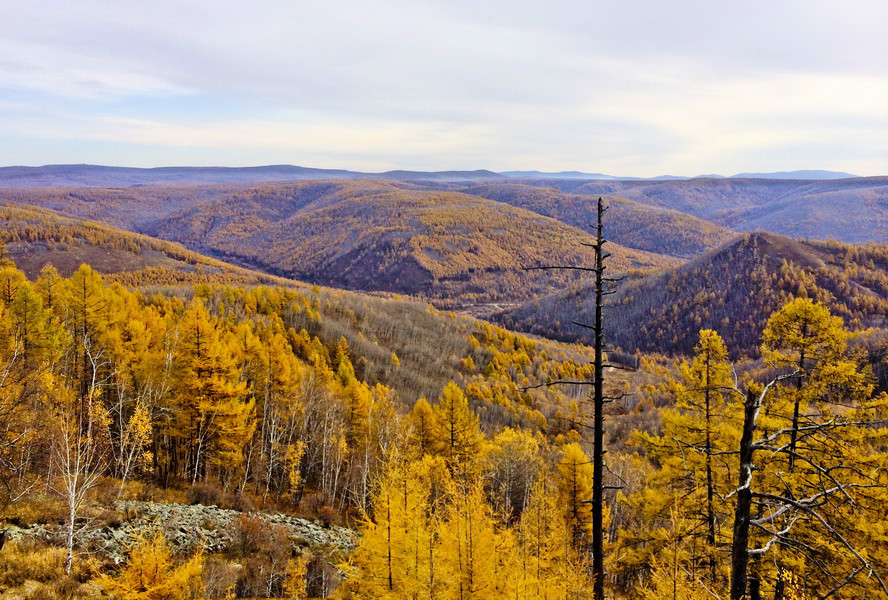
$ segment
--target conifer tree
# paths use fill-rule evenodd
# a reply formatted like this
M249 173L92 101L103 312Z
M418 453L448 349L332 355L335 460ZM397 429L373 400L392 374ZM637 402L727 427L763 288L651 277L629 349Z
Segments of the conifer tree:
M420 457L430 452L433 446L435 433L434 426L434 422L435 414L432 407L424 397L421 397L414 405L408 416L409 436L409 442Z
M870 530L852 528L861 519L878 519L872 505L872 493L885 489L884 464L885 397L871 398L872 386L854 362L843 357L845 333L834 319L807 299L793 301L771 318L763 343L763 355L779 369L781 359L786 359L781 373L763 385L750 383L745 395L743 429L739 447L739 467L732 546L731 599L738 600L762 587L762 582L773 581L775 597L785 599L793 575L804 575L803 592L851 599L860 585L875 597L888 597L888 565L883 554L862 551L863 543L873 543ZM807 358L814 354L828 359L809 366L801 357L803 347ZM758 558L770 554L777 572L765 573L768 564ZM821 323L816 329L822 335L811 345L809 336L814 322ZM800 374L806 379L800 389L797 382Z
M566 513L563 509L558 487L552 474L548 473L536 480L533 485L527 507L522 514L517 532L518 538L515 561L520 565L520 576L516 586L516 596L522 600L576 599L590 597L592 587L588 575L589 566L587 554L573 547Z
M218 332L202 302L195 298L183 316L180 328L180 338L177 355L180 372L177 394L176 420L170 433L172 437L181 441L187 457L185 476L193 482L206 477L208 463L229 470L238 466L242 459L242 450L255 426L253 416L254 402L244 400L248 392L246 382L241 382L232 352Z
M137 535L130 550L127 563L115 578L105 573L98 580L101 587L113 597L122 600L187 600L199 597L203 558L200 553L178 566L175 565L170 548L162 534L158 533L154 538Z
M435 451L445 457L451 467L464 475L478 457L482 438L479 430L478 417L469 407L465 393L452 381L446 385L438 402L433 408L434 418Z
M442 468L441 459L426 457L420 460L409 462L396 458L391 461L374 494L372 504L372 514L367 516L362 524L360 545L350 555L349 570L355 574L354 583L347 582L343 590L346 598L417 598L430 600L442 597L455 585L452 574L448 575L449 564L445 559L441 533L443 508L434 493L452 489L446 469Z
M701 330L693 359L680 365L678 379L671 382L671 391L675 397L675 408L662 410L662 432L659 436L643 433L636 436L648 457L660 467L649 476L645 490L623 500L626 504L644 514L644 526L621 532L621 547L626 548L627 556L620 569L650 568L659 550L674 542L675 537L700 539L688 556L689 564L682 564L682 568L706 567L706 578L713 586L720 578L718 548L727 542L727 531L723 531L731 516L725 499L735 486L736 456L732 453L739 443L742 408L732 390L734 384L724 342L714 330ZM700 516L697 525L684 527L671 516L680 502L683 514Z
M569 443L564 446L563 455L557 466L559 476L558 483L562 508L566 516L569 538L572 545L576 550L584 550L588 547L593 526L593 509L592 505L593 487L593 473L592 462L582 449L577 443Z
M516 582L514 576L518 566L514 552L514 539L510 530L498 526L488 504L480 480L471 482L454 480L444 529L450 533L445 540L445 565L454 578L450 597L465 600L504 598L514 598Z

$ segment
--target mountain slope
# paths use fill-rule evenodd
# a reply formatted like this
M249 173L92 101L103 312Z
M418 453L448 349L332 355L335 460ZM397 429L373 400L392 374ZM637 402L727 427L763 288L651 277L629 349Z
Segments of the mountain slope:
M587 233L550 218L497 202L454 192L422 190L394 182L333 180L265 185L194 206L161 219L144 230L158 237L178 241L189 247L281 275L337 287L416 294L441 300L454 299L467 303L512 300L547 293L579 278L576 272L545 270L526 271L525 267L556 264L591 265L592 251L580 244L590 241ZM613 268L619 271L676 265L680 260L617 246L613 247Z
M66 278L82 264L88 264L111 280L132 285L167 285L185 283L228 283L246 285L268 284L291 285L295 283L283 279L227 264L191 251L177 243L160 240L91 221L66 217L41 208L0 205L0 244L6 253L29 278L36 278L45 264L51 264Z
M851 328L888 327L888 245L857 246L824 242L800 242L776 234L755 233L742 236L729 244L680 267L658 274L634 277L621 283L606 309L606 323L610 343L623 349L688 354L695 341L694 332L702 328L715 328L725 339L729 348L751 355L755 354L759 341L757 337L769 315L791 296L807 296L825 304ZM508 327L562 339L585 340L587 333L570 322L574 320L585 322L591 318L593 297L588 284L580 284L566 292L551 295L499 314L496 319Z
M87 219L138 232L144 224L196 204L249 188L245 183L224 185L162 186L119 188L78 187L48 188L0 188L0 202L22 206L39 206L70 217Z
M67 278L83 264L89 264L106 281L153 293L163 285L162 298L181 298L180 308L193 296L201 296L221 320L247 319L262 323L258 328L284 328L292 345L308 353L319 349L331 361L345 338L356 377L372 383L382 383L393 388L400 401L410 406L420 396L436 398L451 379L464 386L473 381L484 389L498 389L497 403L486 404L486 397L473 398L478 411L492 421L516 425L534 410L543 410L548 417L557 408L567 408L572 399L562 390L540 388L529 395L517 387L529 375L533 381L546 379L550 371L589 370L590 349L548 340L532 340L469 317L439 311L415 299L372 296L356 292L314 286L253 272L196 254L177 244L91 222L63 217L39 208L0 206L0 256L9 259L34 282L46 263L54 266ZM509 361L532 358L532 367L509 371ZM141 301L151 303L149 293ZM463 360L471 356L471 367Z
M681 212L648 205L609 195L607 199L606 228L607 237L614 242L623 246L687 259L695 257L710 248L717 247L736 237L736 232ZM566 194L555 189L508 183L485 183L463 187L463 192L505 203L551 217L570 225L586 230L596 222L597 196Z
M564 192L587 195L614 195L645 204L680 211L736 231L749 231L759 228L776 233L810 239L825 239L834 238L847 243L888 242L888 176L820 181L718 178L658 182L648 181L606 181L528 180L523 183L544 187L553 187Z

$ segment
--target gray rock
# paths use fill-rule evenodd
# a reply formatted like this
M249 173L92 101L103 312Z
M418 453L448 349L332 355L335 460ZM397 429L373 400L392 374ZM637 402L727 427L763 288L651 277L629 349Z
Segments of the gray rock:
M117 526L95 522L87 522L79 526L76 536L77 547L102 554L117 562L124 562L126 549L136 534L151 535L160 530L175 550L189 552L200 548L209 553L224 551L235 543L233 522L245 512L211 506L134 501L118 501L114 507L125 516ZM248 513L273 526L285 528L293 546L322 549L349 550L356 546L357 534L345 527L324 527L312 521L287 515L253 512ZM38 539L54 544L64 544L64 526L35 525L27 528L7 527L7 534L10 540L26 538Z

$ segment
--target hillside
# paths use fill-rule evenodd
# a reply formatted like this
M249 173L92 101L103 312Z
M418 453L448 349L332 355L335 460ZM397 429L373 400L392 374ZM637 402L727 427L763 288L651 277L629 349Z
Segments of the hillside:
M49 269L30 282L7 260L0 260L0 359L6 442L0 455L0 516L7 541L0 557L0 595L18 598L144 597L144 591L183 582L184 598L388 598L387 569L429 598L458 596L461 569L504 581L495 598L522 597L521 582L547 578L528 599L543 600L566 579L580 591L590 589L586 546L574 547L571 515L590 515L594 476L591 455L590 347L537 339L403 298L383 298L313 286L181 285L146 292L103 279L85 264L65 279ZM606 368L604 422L607 468L602 475L603 510L610 517L615 597L648 598L649 582L662 585L657 554L698 544L673 506L701 515L706 507L697 455L705 422L699 402L702 353L691 366L637 356L636 371ZM885 303L863 292L888 290L888 248L800 243L770 234L755 234L694 260L687 276L655 275L647 309L678 301L696 282L724 295L748 281L754 294L769 299L769 271L776 268L786 282L773 285L822 298L829 283L857 310L885 319ZM836 326L830 333L837 359L826 359L813 393L822 394L821 381L842 404L840 411L805 410L805 433L797 454L834 474L824 485L864 464L878 474L884 471L883 432L860 419L885 406L867 387ZM62 255L81 245L134 254L178 246L32 208L7 207L15 244L48 243ZM732 367L719 355L712 359L720 380L708 380L719 419L714 448L724 456L737 454L739 396L723 392ZM250 207L247 223L285 221L294 204L339 206L335 195L310 187L314 198L285 194L250 205L246 194L232 198L228 208ZM842 534L867 551L881 548L880 526L885 507L848 486L868 513L849 523L836 516ZM729 532L737 464L718 460L713 466L719 528ZM784 385L767 402L770 431L788 426L793 386ZM772 457L757 470L756 488L783 493L786 466ZM445 209L469 196L429 192L395 197L416 219L420 198ZM674 335L696 342L695 327L672 316ZM749 263L753 269L722 285L719 273ZM797 498L822 471L800 470ZM638 311L620 325L648 333ZM721 535L711 547L724 554L731 540ZM740 364L741 373L764 377L756 365ZM228 225L221 210L208 216L221 226ZM799 527L803 542L820 539ZM436 584L423 590L434 565ZM675 595L667 579L662 597ZM425 559L419 577L410 568ZM372 208L379 191L364 198ZM739 312L758 306L738 302Z
M132 231L138 231L146 223L202 202L247 189L248 185L240 184L222 185L198 185L135 187L128 188L70 187L0 188L0 203L23 206L39 206L67 216L88 219Z
M631 351L637 350L673 353L689 353L695 341L684 332L708 328L716 329L736 351L754 355L759 342L758 335L769 315L791 297L807 296L825 304L835 314L842 317L850 329L888 326L888 245L858 246L825 242L802 242L774 234L754 233L745 235L728 244L676 269L647 276L637 276L620 283L605 312L610 344ZM508 327L556 338L571 340L586 340L586 332L571 324L572 320L589 322L592 309L592 295L588 285L580 284L566 292L554 294L497 315L496 320Z
M613 196L607 196L607 229L609 239L620 245L641 250L688 259L695 257L708 249L719 246L736 236L736 232L681 212L640 203ZM597 196L566 194L555 189L518 184L500 183L487 183L463 187L463 191L469 194L491 199L547 216L578 228L586 230L596 222L596 206Z
M295 279L349 289L397 292L464 304L512 300L544 294L579 279L577 272L544 270L528 271L524 267L555 264L566 265L591 265L592 251L581 244L590 240L584 231L524 209L462 193L415 189L407 183L333 180L264 185L187 208L144 227L145 232L227 260ZM614 245L612 262L614 270L646 269L676 265L680 260Z
M888 242L888 176L818 181L771 179L704 178L678 181L597 181L528 179L521 183L545 187L552 187L568 193L588 195L614 195L645 204L680 211L737 231L749 231L760 229L793 237L813 239L836 239L847 243Z
M207 283L235 283L243 285L273 284L290 285L294 283L272 276L227 264L186 249L180 244L156 239L88 220L65 217L42 208L0 205L0 246L27 276L33 279L37 277L45 264L52 264L64 278L69 276L82 264L87 263L110 280L132 285L165 285Z

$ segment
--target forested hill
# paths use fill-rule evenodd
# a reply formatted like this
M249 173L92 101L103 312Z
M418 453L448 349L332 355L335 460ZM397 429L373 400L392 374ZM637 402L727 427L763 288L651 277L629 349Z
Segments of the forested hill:
M543 600L591 597L590 558L595 478L587 444L592 427L586 386L595 370L587 347L535 339L408 300L379 298L328 289L214 285L177 286L149 294L106 281L85 264L65 278L49 267L30 280L7 259L0 257L0 416L6 437L0 453L0 516L9 536L0 555L0 584L4 598L108 598L159 598L332 598L340 600L459 598ZM802 299L782 307L762 333L772 357L765 369L743 364L752 381L736 387L724 342L713 332L677 331L698 347L693 360L676 367L645 358L639 371L606 370L606 469L602 475L602 523L608 593L629 600L665 600L703 585L725 597L732 574L727 557L733 548L762 548L772 536L768 529L736 544L730 535L741 505L735 496L744 410L775 371L795 363L799 343L819 348L800 384L772 379L774 393L759 398L769 447L757 452L751 482L766 511L797 521L786 548L771 549L755 574L768 582L769 597L784 576L794 597L879 598L859 563L888 578L888 556L884 542L886 469L884 414L888 396L875 394L869 375L846 348L844 332L823 306ZM711 257L780 251L812 270L832 261L873 271L885 255L826 245L800 248L776 236L751 236ZM824 498L815 515L798 498ZM802 341L795 332L808 322L818 325ZM792 423L793 402L804 417L803 426ZM810 576L798 581L784 563ZM837 577L850 584L833 594ZM804 431L793 450L792 432ZM357 535L333 525L350 525Z
M138 231L146 223L199 203L247 189L249 185L241 184L197 185L115 188L80 188L76 187L0 188L0 202L22 206L38 206L72 217L84 218L104 223L132 231Z
M609 239L623 246L687 259L695 257L707 250L719 246L736 237L736 232L682 212L624 199L616 196L608 196L606 200L608 208L606 215ZM460 188L463 192L505 203L551 217L578 228L587 230L596 223L596 204L598 196L569 194L550 188L510 183L479 183Z
M766 303L794 295L818 299L857 326L885 319L886 247L797 242L771 234L751 234L677 269L625 283L611 322L627 336L695 347L694 358L681 364L651 356L640 357L637 370L604 369L601 420L593 421L589 384L596 371L589 347L536 338L404 298L385 298L277 280L278 285L177 280L177 268L223 266L172 243L36 208L6 207L3 234L11 252L0 256L0 514L7 537L0 558L0 595L25 599L161 598L422 599L543 600L592 597L592 566L603 566L609 596L633 600L726 596L734 574L728 559L734 549L767 548L754 572L771 598L779 584L790 591L779 598L874 598L871 573L888 579L888 548L885 544L886 396L877 392L869 372L826 307L803 298L779 307L766 329L758 328ZM162 225L192 227L191 235L219 231L287 234L285 227L332 227L322 218L355 220L343 244L363 234L353 227L365 213L436 243L509 235L537 243L520 228L552 226L550 233L579 230L527 211L464 194L380 187L342 190L328 181L293 194L293 183L233 196L234 203L189 208ZM735 492L740 462L754 427L753 400L762 413L750 487L765 514L787 515L786 546L766 548L780 522L733 538L734 522L749 518ZM70 268L82 254L99 257L104 249L128 263L152 257L169 265L172 286L111 281L86 264ZM724 314L732 341L765 340L769 364L743 362L736 381L726 346L715 332L698 330ZM602 424L606 462L597 485L589 450L594 424ZM594 535L602 536L604 560L591 562ZM30 262L29 279L7 256ZM819 350L798 358L797 347Z
M606 325L610 342L624 349L689 354L695 342L682 332L710 328L718 331L736 353L755 354L759 343L757 335L772 312L791 297L807 297L823 303L852 329L888 326L888 245L857 246L832 242L798 241L774 234L752 233L740 237L728 244L678 268L647 276L635 276L620 283L606 308ZM586 340L589 333L570 322L591 320L593 295L588 284L579 284L565 292L554 294L501 313L494 318L508 327L559 339Z
M527 271L526 267L555 264L570 265L589 264L592 259L589 233L551 218L485 198L453 192L415 189L407 183L335 180L258 186L188 208L145 226L146 231L160 238L178 241L193 249L284 276L347 289L378 290L418 295L446 302L472 303L514 300L547 293L579 278L576 272L543 270ZM670 266L680 263L679 259L613 245L612 268L622 271Z
M799 238L824 239L833 238L847 243L888 242L888 177L861 178L815 181L772 179L707 178L676 181L593 181L571 180L521 180L527 184L555 188L572 194L617 196L649 205L676 210L737 231L763 230Z
M45 265L52 265L63 276L68 277L82 264L89 264L109 280L135 286L156 286L205 283L235 283L243 285L255 285L259 284L292 286L295 282L235 266L194 252L177 243L157 239L93 221L62 216L52 211L36 207L0 204L0 245L8 258L12 259L29 278L36 279Z

